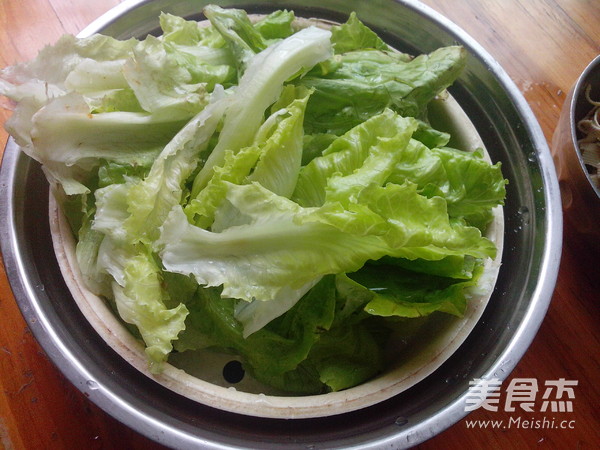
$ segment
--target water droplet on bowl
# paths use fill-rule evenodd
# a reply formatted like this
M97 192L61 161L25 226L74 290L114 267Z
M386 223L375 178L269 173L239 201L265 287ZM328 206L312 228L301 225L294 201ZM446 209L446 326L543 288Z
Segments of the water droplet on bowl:
M529 225L530 221L530 211L528 207L526 206L521 206L517 211L517 215L520 220L522 225Z
M399 417L394 421L395 425L402 426L407 424L408 423L408 419L404 417Z
M87 381L86 382L86 386L91 390L95 390L99 389L99 386L97 382L93 380L89 380Z

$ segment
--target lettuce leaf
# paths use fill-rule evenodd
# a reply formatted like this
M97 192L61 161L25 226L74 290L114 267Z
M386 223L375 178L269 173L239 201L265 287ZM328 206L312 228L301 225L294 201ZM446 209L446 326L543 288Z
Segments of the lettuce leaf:
M150 250L143 245L129 246L117 244L109 237L105 237L100 247L98 261L102 268L113 277L112 287L115 307L120 318L125 322L134 326L145 342L145 352L148 358L150 371L157 373L161 371L163 367L161 363L166 361L173 348L172 342L177 339L180 332L185 329L185 320L188 314L188 308L181 302L174 302L178 305L169 309L165 304L168 298L163 287L161 271Z
M430 149L420 142L413 140L409 145L405 157L401 159L387 181L394 183L400 183L408 181L415 183L422 194L430 198L438 196L446 200L450 217L463 219L482 229L489 223L492 208L503 204L506 193L506 186L507 182L502 175L500 163L491 164L484 160L482 151L468 152L461 151L446 147Z
M331 50L329 39L331 32L314 27L310 27L301 30L290 37L276 43L253 57L240 81L232 100L232 104L228 109L217 144L194 180L191 197L195 197L206 185L213 174L214 167L222 165L227 149L236 152L252 143L256 134L262 123L265 111L279 98L285 82L302 71L329 57Z
M187 305L190 309L190 315L180 339L186 343L186 350L195 348L214 347L240 355L245 368L255 379L283 391L305 395L339 390L359 384L381 370L384 359L377 332L366 323L354 323L347 320L346 302L354 302L356 298L338 295L336 277L327 276L320 281L284 315L271 321L257 332L245 337L243 328L234 317L236 301L228 298L222 299L218 288L201 289Z
M209 5L204 8L203 12L210 21L214 28L221 34L227 45L233 57L236 62L238 73L241 76L245 70L250 60L258 53L267 48L267 44L258 30L254 28L246 12L240 9L224 9L216 5Z
M224 202L226 190L225 181L238 184L256 181L276 194L288 197L294 190L300 167L303 149L302 144L304 111L310 94L304 90L289 86L290 104L285 104L281 101L273 108L275 112L268 118L258 131L255 144L242 149L235 154L227 150L223 166L214 168L214 174L205 188L185 205L185 212L191 222L203 228L209 228L213 223L215 215ZM225 210L221 209L219 214L220 220L230 224L233 220ZM219 229L218 223L213 229Z
M207 5L203 11L215 29L220 33L236 63L239 78L242 76L249 62L255 54L259 53L271 45L294 34L292 23L295 13L282 10L276 11L266 16L254 24L244 10L232 8L225 9L215 5Z
M173 46L152 36L143 41L132 40L120 41L106 36L97 35L83 39L65 36L54 45L47 47L31 62L3 69L0 75L0 93L17 102L15 113L7 123L7 128L27 154L40 162L51 181L61 184L67 195L89 192L86 184L92 170L98 166L100 160L109 160L134 166L144 165L153 160L187 121L209 102L207 85L196 78L187 65L181 63L184 58L174 56Z
M305 129L308 134L319 133L331 133L340 135L357 125L388 108L402 115L423 119L427 103L444 91L459 75L466 62L466 51L461 47L453 46L439 49L428 55L421 55L409 61L394 53L377 50L360 50L348 52L338 56L328 72L323 75L323 67L313 71L297 82L315 91L307 108Z
M374 116L349 131L339 138L334 140L323 152L322 156L314 159L301 169L292 199L302 206L321 206L325 203L328 191L337 190L338 198L348 197L347 192L339 192L343 188L339 185L335 188L329 185L337 179L339 184L341 177L351 176L352 184L359 188L367 185L377 177L377 184L381 185L391 175L391 171L409 140L417 125L414 119L401 117L390 110L386 110L382 113ZM383 160L383 172L375 166ZM362 174L363 179L357 179L358 174ZM352 176L357 169L363 170Z
M394 266L378 264L367 264L357 272L347 275L353 280L363 286L373 294L373 298L366 304L365 311L372 315L388 317L393 316L413 318L426 316L436 311L443 312L461 317L466 309L469 294L468 288L476 285L482 270L479 264L472 277L467 280L454 280L449 278L417 273Z
M391 50L389 46L372 30L363 24L358 18L355 12L352 12L349 17L346 23L332 27L332 43L336 54L342 54L350 51L368 49L387 50Z
M335 309L335 284L332 276L322 280L283 317L276 319L260 330L244 338L242 325L234 319L234 313L236 300L229 298L223 298L218 288L204 289L199 290L193 300L186 305L191 310L186 330L182 335L182 340L187 339L186 334L199 333L211 337L210 341L220 348L232 350L243 356L247 368L259 380L270 384L270 380L295 369L307 356L314 343L321 337L322 332L331 326Z
M159 229L173 205L179 205L182 199L184 183L196 167L198 160L198 155L207 147L214 132L228 104L228 98L221 98L208 106L186 125L165 147L152 166L148 175L141 181L132 183L127 192L127 217L123 222L122 227L128 234L130 242L141 241L151 244L158 238Z
M492 208L502 204L506 193L506 181L503 177L500 163L492 165L485 161L480 151L470 153L445 147L439 148L430 148L413 137L422 135L423 126L418 124L407 144L394 146L395 164L384 182L400 185L406 183L415 184L419 193L428 198L440 197L444 199L447 205L447 214L452 218L463 219L481 229L490 221ZM337 181L340 174L347 175L358 169L364 163L368 153L378 139L401 136L403 126L402 119L387 109L382 114L372 117L334 141L322 151L322 155L314 158L301 169L297 185L292 198L303 206L319 206L324 204L328 192ZM446 138L440 134L438 144L445 144ZM338 196L349 198L349 192L345 191ZM357 183L358 187L366 183L362 181Z
M372 255L382 256L388 250L385 242L377 236L353 236L342 232L330 225L314 221L304 224L297 224L297 217L303 209L290 200L276 195L256 183L245 185L229 184L226 198L240 213L250 219L249 224L233 226L218 233L190 225L181 207L174 207L163 226L159 243L163 249L160 253L165 268L169 271L185 274L193 274L200 285L213 286L223 285L223 296L247 300L276 301L280 298L294 296L298 297L306 284L326 274L358 269Z

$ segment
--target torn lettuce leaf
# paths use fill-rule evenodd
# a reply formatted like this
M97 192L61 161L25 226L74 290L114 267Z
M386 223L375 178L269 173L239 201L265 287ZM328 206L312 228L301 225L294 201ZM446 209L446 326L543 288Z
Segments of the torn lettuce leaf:
M482 149L472 152L466 152L445 147L429 149L423 144L415 140L409 144L409 151L404 154L408 156L400 161L387 181L394 183L409 181L416 184L422 195L431 198L438 196L446 199L449 217L464 219L469 223L483 230L491 219L491 209L499 205L503 205L507 182L502 175L500 162L492 165L483 159Z
M336 54L342 54L356 50L373 49L387 51L393 51L375 32L361 22L355 12L352 12L345 24L332 26L332 43ZM407 55L403 55L404 59L408 60L411 58Z
M175 205L179 205L182 199L184 182L192 173L196 166L199 154L207 147L214 132L228 104L228 98L223 97L210 104L188 123L164 148L153 164L148 174L143 180L131 183L126 194L127 210L128 214L122 225L127 234L130 242L141 241L151 245L158 238L159 230L171 208Z
M211 338L202 345L212 345L227 349L233 349L242 355L249 369L258 380L265 382L295 369L307 356L311 348L325 330L332 324L335 307L335 286L333 277L328 277L320 282L306 295L283 317L276 319L260 330L247 337L243 337L243 327L234 317L236 300L229 298L223 298L218 288L200 289L192 301L187 305L191 312L186 331L182 335L182 340L186 340L186 333L200 333Z
M337 179L348 176L354 178L353 183L358 188L367 186L370 182L369 177L378 177L377 184L381 185L391 175L391 171L408 143L411 136L417 125L414 119L401 117L390 110L385 111L370 118L333 141L323 152L322 156L313 159L301 169L292 199L302 206L322 206L326 201L329 192L330 197L336 189L329 185ZM359 171L368 177L364 179L356 179L355 171ZM379 171L376 165L382 160L388 167L383 166ZM348 192L338 192L338 197L348 197ZM369 170L369 165L374 165ZM342 189L339 185L337 190Z
M165 303L167 299L166 292L162 284L162 277L160 268L150 250L143 245L127 246L117 244L109 237L105 237L99 249L99 262L103 265L106 272L112 275L113 279L112 286L114 304L120 318L127 324L134 325L146 344L145 350L149 363L149 369L156 374L162 370L162 363L166 361L173 348L173 341L177 339L181 331L185 329L185 320L188 314L188 310L184 303L178 302L176 307L168 308Z
M299 89L289 86L289 103L278 102L272 115L267 118L257 133L254 144L237 152L227 151L223 165L213 169L214 174L206 186L194 197L190 199L185 207L185 212L190 222L204 228L220 229L219 224L213 225L217 211L220 221L230 225L234 219L229 217L224 206L226 189L225 181L238 184L256 181L276 194L289 197L295 187L301 163L303 145L303 125L304 112L310 93L303 89Z
M251 144L263 120L265 112L280 96L284 83L301 72L310 68L319 62L329 57L331 51L330 32L314 27L310 27L301 30L289 37L276 43L253 57L240 81L233 98L232 105L228 108L218 142L194 180L191 197L196 197L212 177L214 167L222 165L227 150L235 152Z
M365 307L365 311L372 315L386 317L393 316L413 318L425 316L437 311L443 312L461 317L466 310L469 293L468 288L476 285L483 268L479 263L476 267L473 276L467 280L454 280L449 278L417 273L394 266L382 264L367 264L357 272L347 275L374 295Z
M492 165L485 161L480 151L470 153L445 147L437 148L430 148L414 138L415 134L420 135L423 126L418 126L407 145L398 147L394 166L385 181L389 183L401 185L407 182L415 184L420 194L431 199L438 197L445 199L449 216L458 219L465 219L468 223L483 229L490 221L492 208L502 204L506 193L506 181L503 177L500 163ZM388 109L380 115L372 117L334 141L322 151L322 155L314 158L301 169L297 185L292 198L302 206L319 206L325 202L328 187L338 176L333 174L349 174L356 170L366 157L366 149L371 149L374 141L384 137L400 135L400 123ZM445 137L437 142L445 145Z
M203 79L198 76L198 59L170 41L150 36L142 41L134 39L123 41L100 35L81 39L65 35L55 45L44 48L34 61L3 69L0 75L0 93L18 103L15 113L7 123L7 128L27 154L41 163L50 180L56 184L60 184L68 195L89 192L86 186L90 174L101 159L134 165L144 165L155 158L162 149L185 124L190 119L208 103L212 89L217 82L227 82L231 77L225 73L222 77ZM168 24L171 36L184 28L189 29L189 22L164 19L163 24ZM219 47L207 47L201 53L221 52ZM226 68L227 60L221 57L217 64ZM216 67L213 60L207 65Z
M253 56L280 40L291 36L294 32L292 25L294 18L293 12L281 10L272 13L253 23L244 10L231 8L225 9L215 5L209 5L204 8L204 12L213 26L223 38L237 66L238 77L242 76Z
M354 297L338 296L336 277L328 275L320 281L284 315L271 321L257 332L249 336L244 336L242 327L235 317L236 300L228 298L223 299L217 288L199 289L194 299L189 302L190 314L187 326L175 346L188 350L196 348L218 348L240 354L245 366L254 378L272 387L298 395L341 390L355 385L377 373L383 367L384 357L379 338L380 330L375 332L372 326L345 320L335 320L342 317L345 303L355 301Z
M307 107L305 130L308 134L321 133L330 133L341 135L357 125L389 108L402 115L420 119L424 117L427 103L443 92L457 77L466 63L466 52L462 47L455 46L441 48L428 55L421 55L409 61L393 53L376 50L360 50L337 55L330 71L323 75L322 68L311 71L297 83L315 90Z

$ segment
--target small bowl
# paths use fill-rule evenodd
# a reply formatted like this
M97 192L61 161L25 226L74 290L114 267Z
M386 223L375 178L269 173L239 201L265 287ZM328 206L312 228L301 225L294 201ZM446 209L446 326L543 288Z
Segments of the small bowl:
M576 81L568 94L561 111L560 117L552 139L551 150L555 162L560 186L566 231L581 242L593 244L598 248L600 235L600 188L594 184L584 163L578 142L583 137L578 128L577 124L592 108L586 96L587 85L591 85L590 98L595 99L600 99L600 55L591 61Z

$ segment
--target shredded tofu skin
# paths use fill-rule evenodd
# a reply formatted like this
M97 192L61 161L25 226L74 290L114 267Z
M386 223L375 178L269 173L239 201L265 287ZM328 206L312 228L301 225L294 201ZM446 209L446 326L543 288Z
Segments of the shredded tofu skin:
M600 101L594 101L590 95L592 85L587 85L585 91L586 98L592 107L585 117L577 123L577 127L583 136L578 142L583 161L587 168L593 183L598 188L600 188L600 179L599 174L600 170Z

